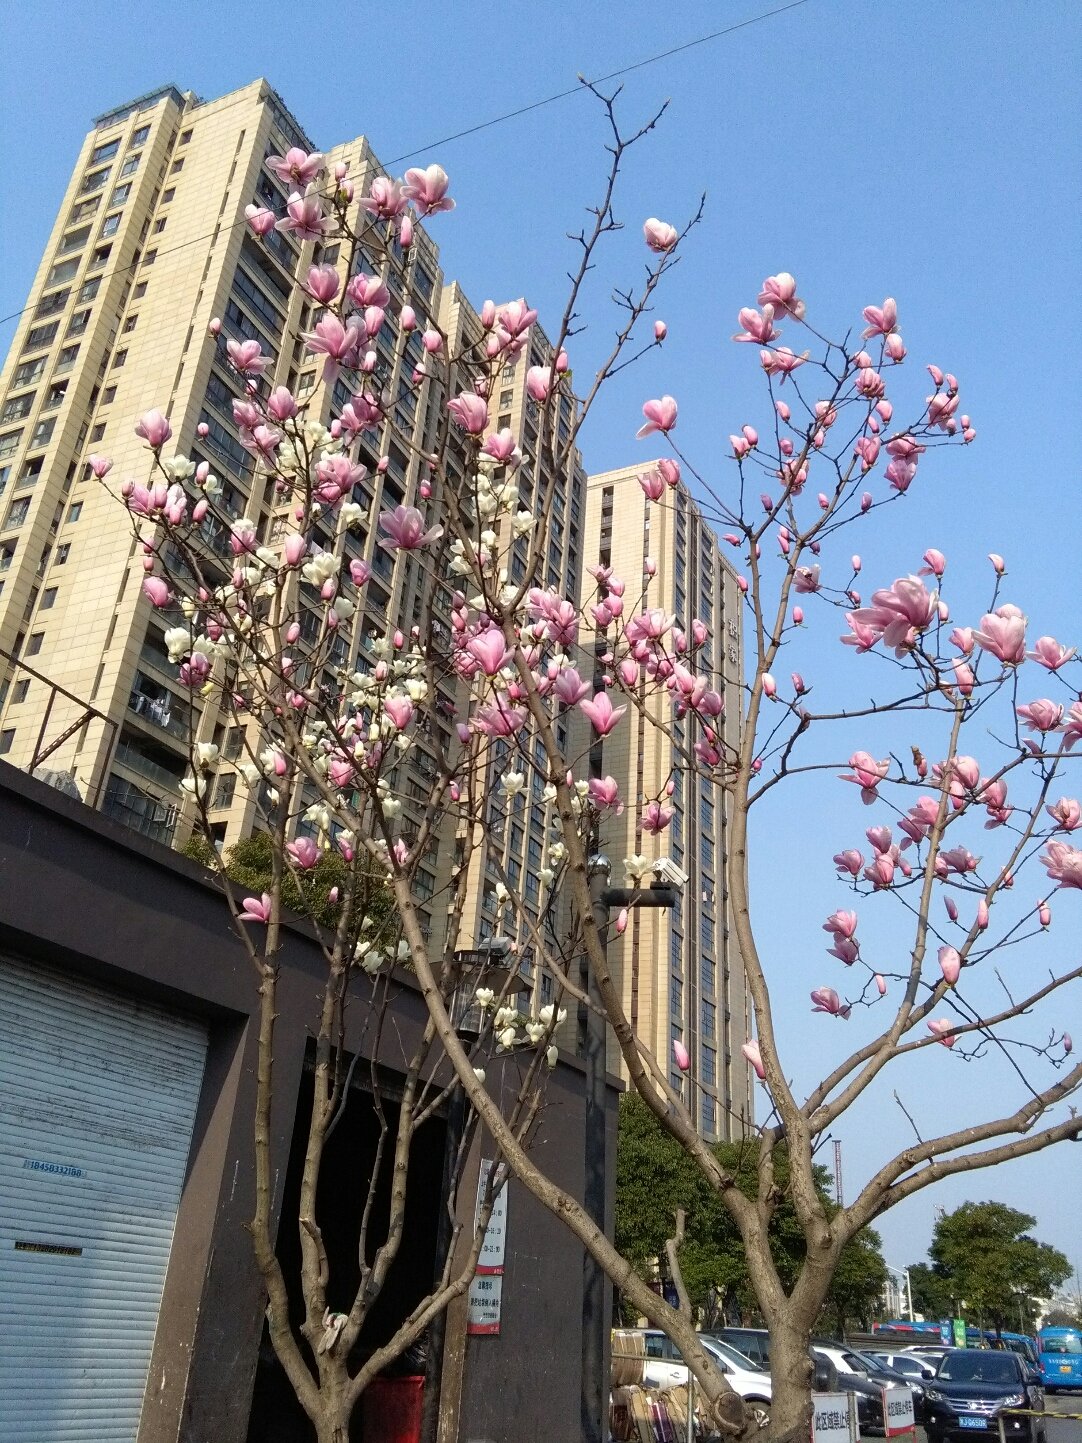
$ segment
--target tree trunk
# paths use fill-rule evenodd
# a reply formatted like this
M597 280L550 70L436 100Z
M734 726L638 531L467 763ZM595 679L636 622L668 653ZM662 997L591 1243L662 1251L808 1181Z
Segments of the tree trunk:
M771 1355L770 1368L773 1385L769 1437L770 1443L807 1443L811 1428L811 1412L812 1364L809 1352L811 1323L802 1323L783 1316L771 1329Z

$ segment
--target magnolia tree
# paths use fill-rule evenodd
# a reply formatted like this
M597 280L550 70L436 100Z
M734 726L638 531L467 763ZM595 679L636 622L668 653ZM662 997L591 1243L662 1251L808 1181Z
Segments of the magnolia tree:
M428 320L414 385L439 384L445 400L435 444L418 455L413 495L377 516L381 547L418 568L423 611L412 632L388 631L348 669L334 663L337 634L364 615L368 564L342 556L341 538L368 516L352 495L365 476L357 441L382 435L394 409L381 387L373 341L394 302L382 278L355 269L355 256L410 247L413 221L453 207L439 166L373 182L358 210L349 175L299 151L269 162L297 188L283 216L251 209L253 230L284 229L303 242L339 239L341 267L311 266L302 284L326 310L304 345L353 396L329 427L274 377L257 341L225 341L237 385L234 420L288 528L227 516L208 468L168 454L170 422L154 411L138 423L154 464L150 481L118 487L144 549L147 595L167 616L166 640L183 687L248 730L241 774L258 798L275 859L270 891L245 899L223 880L261 997L255 1250L268 1290L270 1339L321 1440L344 1439L352 1406L372 1375L467 1284L480 1238L461 1238L434 1290L385 1349L359 1365L354 1344L387 1270L379 1249L347 1313L328 1312L329 1260L316 1222L323 1146L345 1082L339 1029L348 994L378 1012L396 968L411 968L430 1017L388 1145L396 1183L388 1251L399 1243L409 1147L420 1117L459 1086L506 1169L561 1219L636 1308L675 1339L694 1370L712 1425L734 1435L745 1427L740 1405L698 1342L689 1308L666 1305L575 1201L546 1175L528 1150L565 1006L590 1007L614 1035L631 1083L732 1214L776 1359L771 1435L804 1442L811 1418L808 1340L845 1243L892 1205L943 1177L1031 1153L1082 1132L1066 1101L1082 1084L1057 997L1082 971L1030 965L1050 921L1054 893L1082 889L1081 810L1063 777L1082 728L1075 650L1050 637L1033 638L997 562L986 614L951 617L945 553L930 548L905 578L883 577L864 600L849 538L877 525L885 508L912 502L949 447L975 439L953 375L908 366L894 300L866 307L860 339L828 340L788 274L769 276L735 337L765 382L760 413L731 437L732 459L698 470L676 447L677 400L648 399L640 432L668 445L640 482L658 508L686 485L735 550L749 646L737 745L719 733L724 681L708 669L705 623L669 615L652 604L653 562L633 577L595 566L581 598L542 585L556 479L570 476L578 432L607 378L664 342L651 302L693 226L645 221L645 272L616 295L616 334L568 428L558 425L586 283L616 222L612 200L628 137L605 99L612 159L604 194L578 237L569 300L546 364L529 368L525 383L538 412L537 492L520 489L518 445L489 414L503 370L527 348L536 314L523 302L482 308L478 333L456 343ZM644 797L588 770L589 740L628 725L637 712L667 732L680 768L723 784L729 807L728 897L757 1032L744 1051L762 1084L756 1188L749 1197L700 1135L670 1079L670 1058L651 1055L626 1016L590 892L589 857L617 808L635 808L641 837L663 834L673 818L672 787ZM824 778L867 804L865 834L840 838L835 864L848 899L823 895L830 969L809 996L829 1070L805 1096L779 1052L771 988L792 989L791 963L760 946L749 882L749 828L777 790ZM336 927L316 926L328 961L299 1219L304 1322L293 1332L270 1226L268 1130L282 877L304 878L334 848L350 864ZM974 1096L972 1121L958 1130L919 1132L837 1210L816 1185L816 1148L854 1102L928 1048L974 1059L994 1050L1009 1059L1018 1092L1003 1108ZM549 831L538 907L506 877L498 889L502 932L558 984L557 1004L523 1011L495 984L476 991L485 1022L476 1043L455 1032L449 1005L468 874L487 849L486 803L512 814L525 792L544 800ZM446 897L450 931L438 955L430 949L413 878L435 841L460 841ZM839 667L812 686L798 668L816 627L856 651L874 702L848 705ZM770 1220L782 1202L793 1209L807 1246L795 1280L783 1283L769 1247ZM423 734L438 757L427 795L404 799L395 778ZM205 825L218 752L193 740L187 790ZM228 528L232 575L217 573L200 531L217 514ZM890 947L861 948L863 910L894 909ZM485 1085L490 1052L509 1054L521 1083L509 1099ZM394 897L394 936L375 935L367 898L374 879ZM459 713L450 746L440 742L438 696L453 687ZM301 636L300 594L320 609L319 635ZM1050 1003L1043 1033L1011 1027ZM510 565L517 539L529 542L524 576ZM418 323L408 296L397 314L401 334ZM632 888L647 868L639 854L627 860Z

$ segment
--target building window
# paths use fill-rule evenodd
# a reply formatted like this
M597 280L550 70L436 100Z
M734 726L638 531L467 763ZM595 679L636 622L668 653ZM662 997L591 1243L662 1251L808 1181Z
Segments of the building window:
M22 430L15 430L6 433L0 437L0 457L6 457L12 455L18 448L23 433Z
M29 392L20 396L9 399L0 413L0 422L7 422L25 418L32 408L36 392Z
M79 291L77 298L78 302L83 303L89 302L97 296L101 283L101 277L96 277L85 282Z
M72 279L77 272L80 262L79 258L73 258L56 264L51 269L46 280L46 286L55 286Z
M157 255L157 250L150 250L145 255L142 262L144 267L154 265Z
M56 336L59 328L59 321L54 321L46 325L35 327L28 332L26 340L23 346L23 352L40 349L49 345Z
M52 609L55 604L58 590L56 586L47 588L43 593L39 606L40 611Z
M54 565L58 566L66 564L70 551L70 543L66 543L59 546L56 551Z
M110 201L110 207L122 207L130 196L131 190L131 183L127 182L115 188Z
M59 251L62 255L81 248L89 238L91 226L87 225L67 233L63 238Z
M77 358L80 348L78 344L61 348L57 361L56 370L58 372L69 369L73 366Z
M101 197L97 196L78 203L72 210L69 217L69 223L74 224L94 214L100 204Z
M150 131L150 124L142 126L133 133L129 142L129 148L133 148L143 145L149 137Z
M13 501L9 507L5 523L5 529L14 529L22 526L25 521L30 508L31 498L25 497Z
M91 313L90 308L74 313L69 323L66 333L68 337L82 334L86 329L88 325Z
M90 441L95 444L99 442L103 439L106 429L106 423L102 422L95 424L90 434Z
M0 755L5 755L11 752L14 742L16 733L14 728L6 728L0 731Z
M79 501L73 503L69 509L67 519L67 524L73 524L80 519L83 506L83 502Z
M141 155L133 155L126 159L119 172L119 177L123 178L134 174L138 168L141 161Z
M152 234L159 234L163 232L166 227L167 219L163 217L155 220L152 230Z
M14 389L32 385L40 378L44 371L47 358L43 356L31 361L23 363L15 371L12 383Z
M136 328L138 317L134 315L127 317L122 328L123 333L127 334L132 332Z
M115 400L117 389L117 385L110 385L105 390L102 397L102 404L110 404Z
M28 641L26 650L28 655L37 655L41 652L45 635L44 631L39 631L31 634Z
M17 540L11 540L0 545L0 572L8 570L12 564L17 545Z
M168 204L175 198L175 188L171 187L167 189L162 197L162 204Z
M88 269L100 269L105 266L111 253L111 245L98 246L94 251L91 258Z
M170 174L178 174L183 169L184 161L182 157L173 162L170 168Z
M93 192L102 188L106 182L109 174L109 167L88 173L85 177L80 188L82 193Z
M48 411L62 405L66 392L68 382L65 380L51 385L42 408Z
M109 142L104 143L95 148L90 157L90 164L95 165L113 158L118 152L121 140L117 138Z
M704 1046L701 1050L701 1072L703 1084L715 1087L717 1078L716 1065L717 1054L715 1049Z
M714 1041L716 1034L716 1005L705 1000L700 1003L700 1031L703 1041Z
M181 133L178 143L180 145L184 145L188 143L192 136L193 130L189 129Z
M27 678L17 682L13 688L12 699L14 703L21 703L26 701L31 681Z
M232 804L234 796L236 780L236 773L229 773L218 776L212 806L216 808L225 808Z
M46 446L51 440L55 426L55 417L47 420L39 421L33 431L30 442L30 448L40 448Z
M133 299L137 300L143 298L146 293L148 284L145 280L138 283L133 294Z
M112 368L120 368L125 365L128 353L126 349L117 351L113 359Z
M115 235L119 227L121 217L118 212L106 218L102 226L99 238L106 239Z

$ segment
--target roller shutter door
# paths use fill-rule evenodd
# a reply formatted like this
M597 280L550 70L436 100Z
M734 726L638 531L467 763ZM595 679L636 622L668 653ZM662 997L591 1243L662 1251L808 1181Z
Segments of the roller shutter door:
M0 1443L129 1443L136 1438L177 1210L187 1164L206 1051L205 1028L129 996L99 988L51 969L0 959Z

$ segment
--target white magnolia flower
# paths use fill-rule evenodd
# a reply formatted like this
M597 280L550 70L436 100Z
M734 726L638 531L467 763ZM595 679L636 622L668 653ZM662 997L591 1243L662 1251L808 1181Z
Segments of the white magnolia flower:
M474 1068L473 1071L475 1076L480 1083L484 1084L486 1077L486 1071L482 1068Z
M535 1045L543 1038L547 1030L545 1024L538 1022L527 1023L526 1032L530 1042Z
M483 1011L488 1009L492 1004L494 1000L495 994L492 988L481 987L475 990L475 999L479 1008Z
M344 530L355 525L365 517L367 511L357 503L350 501L342 504L339 509L339 518L342 529Z
M514 1027L519 1020L517 1008L505 1005L497 1010L493 1023L494 1031L498 1033L509 1027Z
M257 787L261 779L262 775L258 767L250 761L244 761L239 763L237 769L247 786L251 788Z
M567 1014L566 1009L562 1008L556 1009L554 1004L548 1004L539 1010L539 1019L546 1028L552 1024L553 1018L555 1015L557 1025L561 1024L565 1021Z
M196 799L205 799L210 787L210 778L197 778L191 775L187 775L179 781L181 790Z
M364 970L370 974L377 972L382 964L383 958L383 954L379 951L374 949L365 953L362 959L361 964Z
M195 745L193 753L195 767L200 771L207 771L214 767L219 757L219 749L216 744L209 742L200 742Z
M166 646L170 662L179 663L189 651L191 647L191 634L187 628L180 627L166 628L163 639Z
M555 873L553 869L549 867L542 867L538 872L539 879L544 886L548 887L552 885L555 877Z
M557 794L556 786L551 782L547 782L542 792L542 801L548 803L555 801Z
M526 781L524 773L512 771L505 773L500 782L500 788L507 796L511 797L523 791Z
M514 1027L508 1027L499 1034L498 1041L500 1050L509 1050L514 1046L517 1039L517 1034Z
M566 846L561 842L554 842L550 844L548 851L548 860L550 865L554 867L560 867L566 856Z
M524 510L518 510L512 520L512 530L515 538L530 534L534 530L535 520L531 512Z
M627 878L630 882L640 881L652 868L652 864L646 856L639 854L634 854L624 859Z
M559 1050L556 1045L552 1045L547 1049L546 1056L546 1061L550 1070L554 1069L557 1063L559 1055Z

